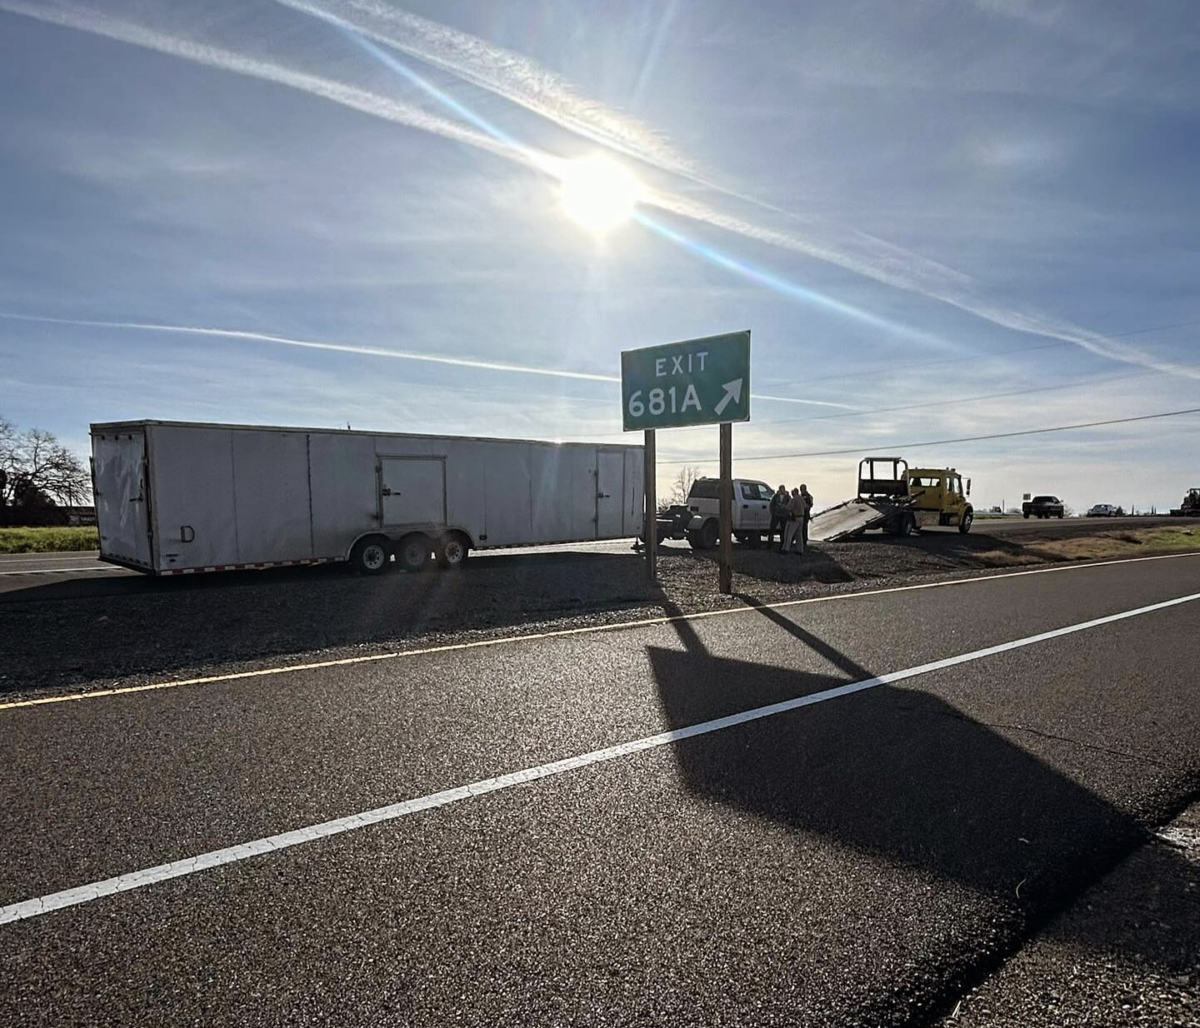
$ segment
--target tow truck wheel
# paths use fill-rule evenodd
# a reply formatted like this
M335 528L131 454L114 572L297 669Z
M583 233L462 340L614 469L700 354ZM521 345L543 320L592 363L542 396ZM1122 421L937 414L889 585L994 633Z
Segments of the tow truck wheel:
M896 529L896 534L902 537L907 537L911 535L915 528L915 519L911 513L906 513L900 519Z
M969 532L973 522L973 511L967 511L962 516L958 528L960 534L966 534Z

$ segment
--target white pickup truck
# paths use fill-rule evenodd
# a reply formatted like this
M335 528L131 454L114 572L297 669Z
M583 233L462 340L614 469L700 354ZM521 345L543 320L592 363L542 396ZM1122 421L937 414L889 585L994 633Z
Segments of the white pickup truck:
M681 533L676 537L685 537L694 549L712 549L718 544L720 532L719 515L719 478L700 478L694 481L688 496L685 515L673 519ZM732 530L734 539L751 547L759 546L770 527L770 501L775 491L764 482L753 480L733 479Z

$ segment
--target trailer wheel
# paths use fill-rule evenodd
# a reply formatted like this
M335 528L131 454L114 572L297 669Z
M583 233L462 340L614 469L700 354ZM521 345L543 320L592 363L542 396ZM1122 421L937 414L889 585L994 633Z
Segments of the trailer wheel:
M416 572L423 570L428 563L432 544L430 539L422 533L413 533L401 539L397 545L395 550L398 562L405 571Z
M973 511L966 511L961 517L958 529L960 534L966 534L970 531L973 521Z
M719 525L716 519L710 519L703 524L700 530L700 537L704 549L712 549L717 546L719 539Z
M439 540L437 550L437 562L440 568L447 569L461 568L466 561L469 551L469 545L467 539L459 533L454 532L444 536Z
M385 537L374 536L359 540L351 551L350 562L361 574L376 575L386 572L390 565L390 551L388 541Z

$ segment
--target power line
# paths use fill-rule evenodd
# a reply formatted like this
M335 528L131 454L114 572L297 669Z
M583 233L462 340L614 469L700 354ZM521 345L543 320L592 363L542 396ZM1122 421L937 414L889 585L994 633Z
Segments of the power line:
M1001 439L1109 426L1200 413L1200 407L1124 418L1069 425L928 441L888 444L889 449L909 449L932 446ZM759 454L733 458L744 463L754 461L793 459L857 454L869 451L870 446L859 446L845 449L799 453L775 454ZM659 460L660 465L712 464L713 460Z
M1171 373L1169 371L1156 369L1148 371L1104 376L1088 379L1081 379L1049 386L1033 387L955 398L955 403L966 403L980 400L1002 398L1091 386L1116 381L1123 381ZM774 425L867 416L884 413L901 412L945 405L945 399L920 403L834 414L780 419L752 422L753 428ZM1175 366L1185 368L1200 367L1200 363L1190 363Z
M1103 376L1046 386L1020 389L956 398L956 402L962 403L1083 387L1111 382L1172 373L1164 368L1149 371ZM868 369L849 374L810 379L806 382L827 381L842 378L855 378L883 371L895 371L1026 352L1074 344L1063 341L1058 342L970 356ZM844 413L752 421L751 427L760 428L772 425L804 423L819 420L830 420L920 409L942 405L943 401L931 402L865 410L857 410ZM1121 333L1109 333L1107 338L1125 338L1200 324L1200 319ZM611 438L625 438L626 432L596 433L556 437L561 441L588 441ZM1196 363L1186 363L1176 367L1191 368L1200 366Z

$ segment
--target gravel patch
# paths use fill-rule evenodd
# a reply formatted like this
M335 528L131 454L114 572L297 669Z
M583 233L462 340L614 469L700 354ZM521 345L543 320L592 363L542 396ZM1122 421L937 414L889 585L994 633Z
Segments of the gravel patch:
M805 557L734 547L734 597L718 593L716 555L668 545L660 554L658 585L646 581L642 556L631 552L568 551L475 557L460 572L360 577L339 566L201 576L160 580L127 577L37 585L8 596L0 609L0 694L9 700L47 691L79 691L270 665L493 637L514 631L531 632L604 624L742 605L742 597L771 602L910 583L925 578L1043 561L1030 546L989 535L932 532L908 539L880 536L810 547Z

